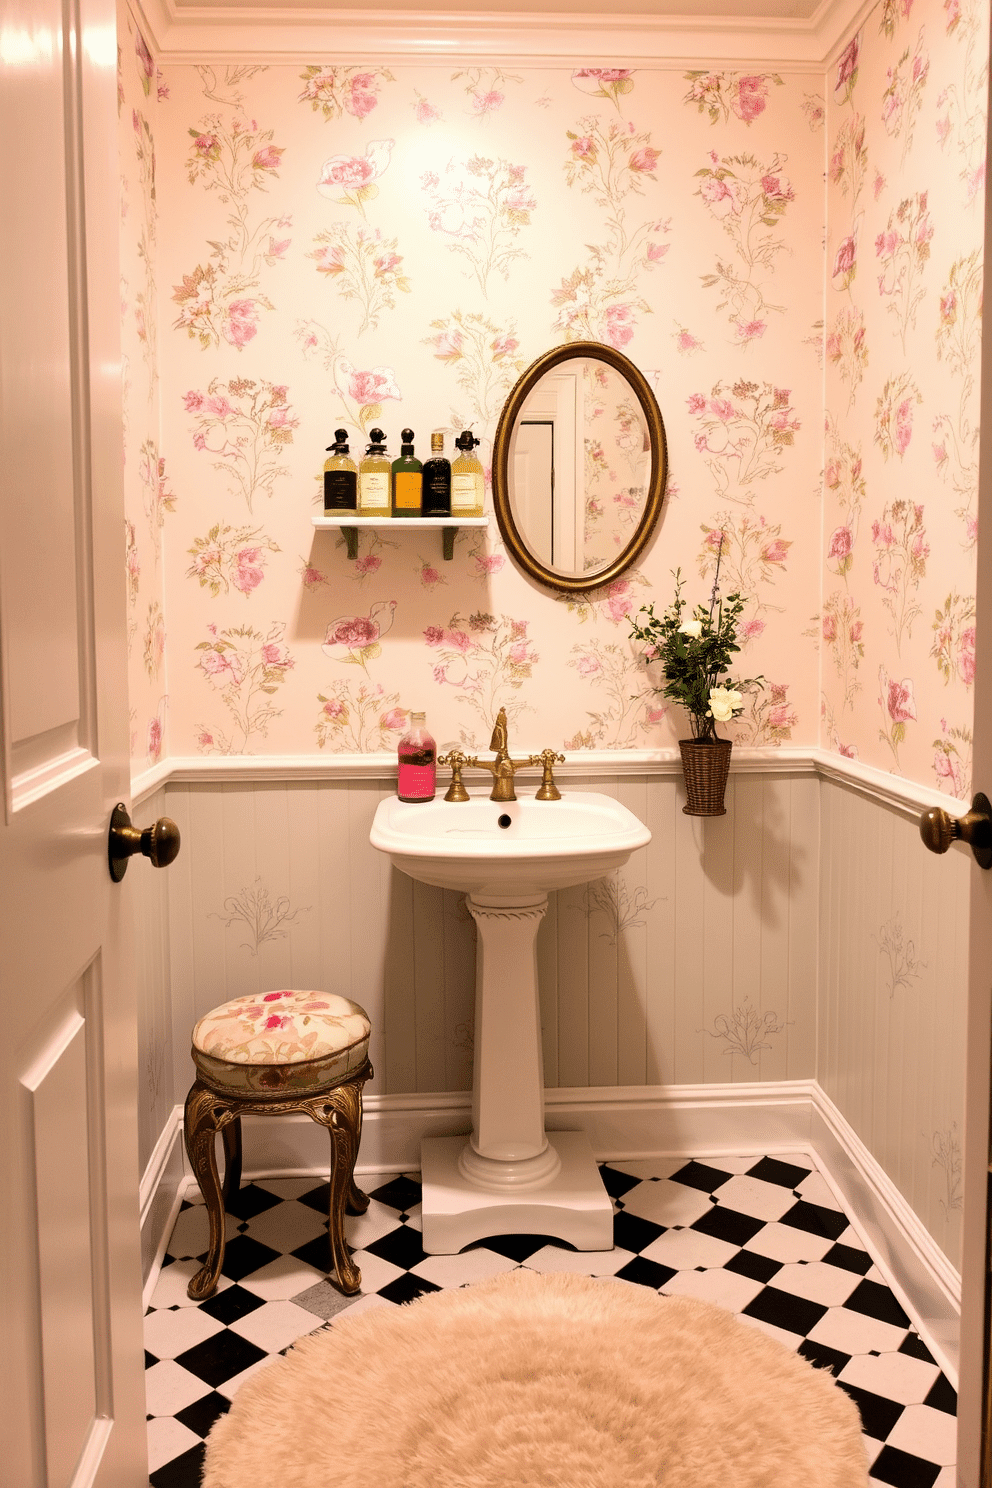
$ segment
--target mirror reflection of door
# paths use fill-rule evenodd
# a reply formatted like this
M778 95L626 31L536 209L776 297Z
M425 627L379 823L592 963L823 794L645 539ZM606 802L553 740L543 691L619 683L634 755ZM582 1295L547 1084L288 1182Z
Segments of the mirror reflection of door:
M643 513L651 474L650 438L644 415L630 385L613 367L594 359L575 357L546 372L524 403L514 425L510 451L509 474L514 521L526 547L541 563L562 574L579 575L608 567L629 542Z

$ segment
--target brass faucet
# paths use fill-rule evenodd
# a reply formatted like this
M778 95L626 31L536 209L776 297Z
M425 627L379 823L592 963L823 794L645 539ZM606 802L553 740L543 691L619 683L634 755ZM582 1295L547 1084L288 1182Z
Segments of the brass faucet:
M514 776L517 770L531 766L535 761L533 756L518 760L510 759L508 748L507 722L505 708L501 707L498 713L489 748L497 754L494 761L481 760L474 756L466 757L464 767L484 768L493 775L493 787L489 799L500 802L509 802L517 799L514 787Z

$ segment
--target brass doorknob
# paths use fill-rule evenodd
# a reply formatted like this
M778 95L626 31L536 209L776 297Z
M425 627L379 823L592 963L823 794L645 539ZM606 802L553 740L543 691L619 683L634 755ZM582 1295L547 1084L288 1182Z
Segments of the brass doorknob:
M129 814L123 803L118 803L112 814L108 840L108 857L110 873L114 882L120 882L124 877L130 856L139 853L149 858L154 867L165 867L172 863L178 854L181 843L179 829L171 819L163 817L147 828L141 829L132 826Z
M941 808L932 808L921 815L919 824L921 837L926 847L934 853L944 854L954 840L960 840L971 846L973 854L980 867L987 869L992 867L992 806L985 794L979 793L974 796L970 811L960 818L955 818Z

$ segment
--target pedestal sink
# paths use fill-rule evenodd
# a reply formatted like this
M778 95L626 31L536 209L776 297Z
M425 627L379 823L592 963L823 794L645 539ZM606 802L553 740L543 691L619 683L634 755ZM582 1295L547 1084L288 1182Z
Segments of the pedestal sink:
M602 1184L588 1140L583 1132L545 1132L543 1065L535 941L549 891L597 879L625 863L633 851L649 842L652 834L625 806L603 794L567 791L557 802L522 798L505 804L478 793L465 802L404 803L394 797L383 799L376 812L369 840L404 873L427 884L463 891L478 930L472 1136L426 1138L422 1145L424 1250L447 1255L489 1235L536 1232L564 1240L583 1251L612 1248L612 1204Z

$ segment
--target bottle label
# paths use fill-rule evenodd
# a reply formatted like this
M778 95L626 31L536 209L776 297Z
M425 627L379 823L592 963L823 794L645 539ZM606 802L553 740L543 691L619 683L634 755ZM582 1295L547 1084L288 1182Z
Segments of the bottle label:
M450 468L425 474L423 498L423 515L428 516L446 516L450 514L451 501L450 496Z
M384 472L365 472L361 474L360 485L360 507L381 510L389 506L388 474Z
M482 506L482 477L478 474L453 474L451 484L451 513L481 514Z
M354 471L324 471L324 510L354 510L356 506L356 489L357 479Z
M397 472L394 477L395 487L395 508L397 512L419 515L421 511L422 477L421 472Z
M401 800L410 801L426 801L434 798L436 791L436 768L433 762L428 765L419 765L401 760L398 767L398 786L397 793ZM433 750L429 752L433 761Z

